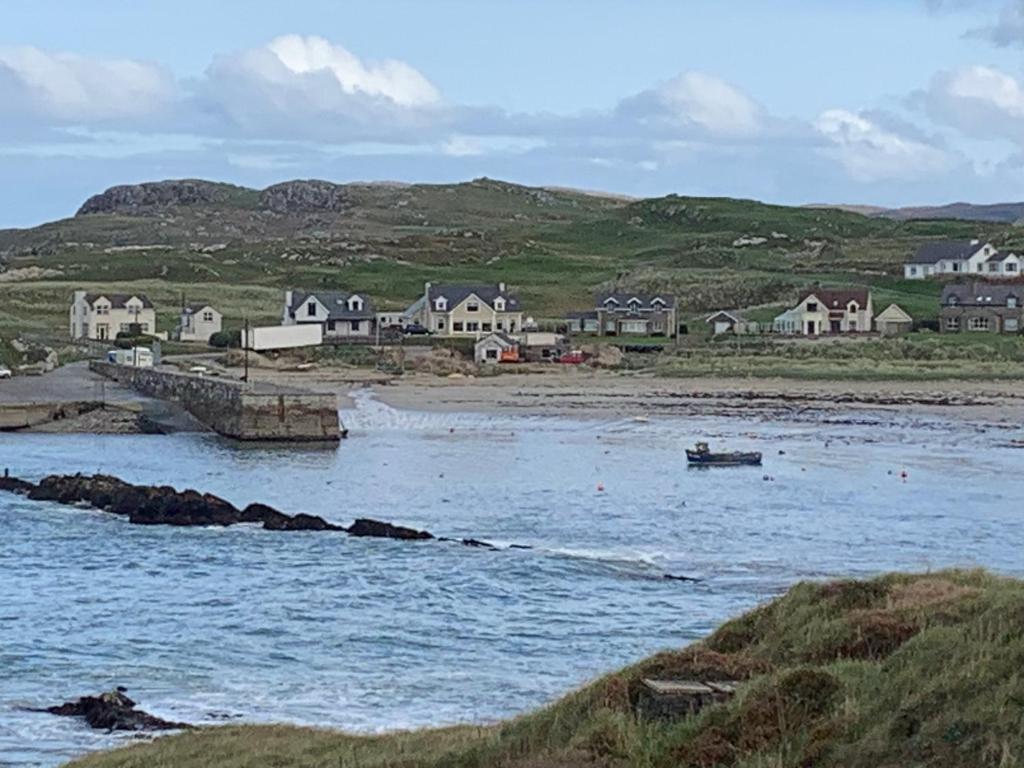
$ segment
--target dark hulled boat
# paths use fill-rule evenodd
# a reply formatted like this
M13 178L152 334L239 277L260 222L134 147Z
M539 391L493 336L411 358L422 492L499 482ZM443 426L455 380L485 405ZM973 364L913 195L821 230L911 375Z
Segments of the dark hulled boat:
M762 454L758 452L711 452L707 443L700 442L692 449L687 449L686 454L690 466L759 466L762 462Z

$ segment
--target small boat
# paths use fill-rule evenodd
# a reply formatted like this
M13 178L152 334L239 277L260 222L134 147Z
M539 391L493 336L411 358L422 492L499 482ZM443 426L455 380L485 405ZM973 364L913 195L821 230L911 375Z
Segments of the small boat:
M711 452L706 442L698 442L694 448L686 450L687 459L690 465L699 467L708 466L759 466L762 462L762 454L758 452L727 452L717 453Z

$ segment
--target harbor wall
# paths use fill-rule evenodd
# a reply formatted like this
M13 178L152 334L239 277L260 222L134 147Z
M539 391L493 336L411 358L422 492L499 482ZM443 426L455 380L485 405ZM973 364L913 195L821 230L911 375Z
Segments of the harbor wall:
M198 420L214 431L235 439L249 441L336 441L341 438L336 395L289 390L260 391L250 389L242 383L151 368L137 368L93 360L89 368L99 374L128 386L145 395L177 402Z

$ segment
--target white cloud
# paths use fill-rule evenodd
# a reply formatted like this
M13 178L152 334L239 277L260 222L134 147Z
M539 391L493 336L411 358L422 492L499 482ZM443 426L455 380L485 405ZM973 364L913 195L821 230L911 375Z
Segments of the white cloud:
M915 180L948 172L954 165L954 158L946 151L918 140L908 138L885 128L865 116L842 109L833 109L822 113L815 122L816 130L834 146L825 151L838 160L855 180L868 183L886 180Z
M656 92L661 103L669 114L684 125L694 123L703 127L713 134L728 136L741 135L752 135L758 131L761 121L761 108L744 93L719 78L700 72L687 72L662 85Z
M386 98L401 106L414 107L434 104L440 100L439 91L422 74L404 62L391 60L374 63L364 63L346 49L317 36L286 35L274 39L266 47L278 60L289 74L301 76L321 72L329 72L343 91L349 94L361 93ZM280 84L287 85L286 79L281 77L282 71L266 73Z
M992 139L1004 138L1024 146L1024 86L1013 76L999 70L983 66L973 66L962 69L938 74L922 97L926 110L933 119L955 128L969 136Z
M175 97L176 85L171 75L158 66L128 59L103 59L65 52L50 52L29 46L0 47L0 110L17 114L22 118L30 114L61 122L121 120L148 116L168 106Z
M764 111L756 102L736 87L713 75L693 71L685 72L653 89L645 91L621 101L616 110L616 115L647 129L653 129L664 135L697 134L727 138L743 138L757 135L763 127Z
M989 41L1001 47L1024 46L1024 0L1012 0L1003 7L998 18L994 24L971 30L968 34L969 37L978 37Z

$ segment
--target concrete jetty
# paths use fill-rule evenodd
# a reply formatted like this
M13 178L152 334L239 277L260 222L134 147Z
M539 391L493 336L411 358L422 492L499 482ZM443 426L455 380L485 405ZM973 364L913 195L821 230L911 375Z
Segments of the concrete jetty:
M200 422L218 433L231 438L244 441L336 442L342 437L336 395L311 392L262 384L249 384L202 375L190 374L162 368L139 368L92 360L90 370L147 396L177 402Z

